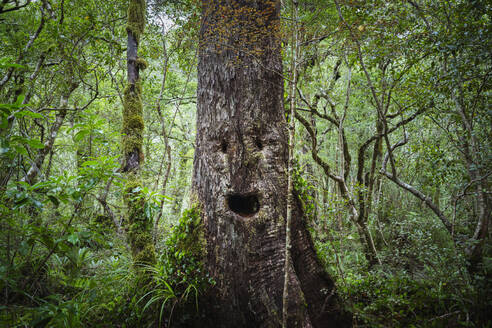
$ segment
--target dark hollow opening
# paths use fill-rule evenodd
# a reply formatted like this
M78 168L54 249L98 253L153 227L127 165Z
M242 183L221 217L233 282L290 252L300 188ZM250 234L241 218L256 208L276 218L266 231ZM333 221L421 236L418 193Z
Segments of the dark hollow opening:
M228 145L226 141L224 140L222 140L221 145L221 151L224 153L228 152L227 151Z
M260 139L256 139L256 140L255 142L258 149L261 150L263 149L263 145Z
M227 201L229 209L239 215L245 217L251 216L255 214L259 211L260 206L259 201L257 195L252 194L244 195L238 194L234 194L227 197Z

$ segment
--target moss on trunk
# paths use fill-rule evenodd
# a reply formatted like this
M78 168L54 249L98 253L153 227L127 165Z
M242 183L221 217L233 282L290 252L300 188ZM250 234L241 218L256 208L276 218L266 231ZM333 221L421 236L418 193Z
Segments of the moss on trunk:
M131 33L135 36L137 43L140 41L140 37L144 30L145 26L146 0L130 0L128 11L128 15L127 32Z
M156 258L152 235L152 218L147 216L145 212L145 197L141 194L142 182L140 176L140 168L144 159L142 147L144 126L142 99L142 89L138 70L146 68L146 62L137 56L139 40L145 26L145 19L146 5L144 0L130 0L128 11L128 23L127 27L128 37L127 60L128 82L124 91L123 108L122 147L124 159L123 171L126 173L127 181L124 192L124 197L127 208L127 217L126 222L127 236L132 252L135 267L139 270L142 266L155 263Z

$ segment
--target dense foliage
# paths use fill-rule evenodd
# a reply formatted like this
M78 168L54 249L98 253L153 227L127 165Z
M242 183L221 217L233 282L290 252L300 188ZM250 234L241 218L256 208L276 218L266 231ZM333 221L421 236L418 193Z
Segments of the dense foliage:
M0 6L0 325L15 327L135 327L184 325L200 311L200 297L213 282L203 268L203 241L199 212L190 195L191 173L194 152L197 33L199 26L199 4L194 1L147 1L147 24L140 38L139 56L145 59L147 70L140 72L143 114L137 126L145 126L141 145L143 162L137 187L122 170L125 162L120 140L128 140L122 114L126 83L127 1L6 0ZM336 283L345 306L352 314L355 327L491 327L492 247L490 242L492 149L491 73L492 57L491 4L486 1L333 1L299 0L296 95L285 92L286 106L295 97L297 118L294 184L319 256ZM128 240L127 207L128 185L134 198L141 206L141 214L151 225L156 263L135 263ZM289 0L282 3L285 86L290 77L292 19ZM139 283L139 270L144 270L151 279Z

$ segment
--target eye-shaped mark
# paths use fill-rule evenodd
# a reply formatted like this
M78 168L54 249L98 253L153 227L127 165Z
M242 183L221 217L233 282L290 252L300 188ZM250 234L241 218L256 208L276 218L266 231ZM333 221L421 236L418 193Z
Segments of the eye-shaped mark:
M263 143L262 143L260 138L256 138L255 140L255 144L257 148L261 151L263 148Z
M228 144L226 140L222 140L221 145L221 152L223 153L227 153L228 145Z

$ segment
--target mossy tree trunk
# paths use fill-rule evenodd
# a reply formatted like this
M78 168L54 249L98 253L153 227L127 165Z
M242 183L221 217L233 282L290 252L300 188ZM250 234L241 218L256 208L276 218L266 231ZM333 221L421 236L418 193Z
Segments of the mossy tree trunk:
M287 132L283 104L283 82L279 30L279 1L256 0L213 1L203 0L198 75L197 143L194 163L193 188L200 204L206 242L206 266L216 283L206 304L208 323L202 322L202 326L219 327L280 327L282 320L282 299L284 280L286 203L287 199ZM292 244L289 276L288 327L343 327L345 322L340 310L333 283L320 264L304 222L300 202L296 201L292 213Z
M151 218L146 217L144 209L145 201L140 191L142 187L140 175L140 169L144 159L142 146L144 126L142 100L142 88L139 74L141 69L145 69L145 61L137 56L140 38L145 26L146 0L129 0L127 33L128 37L127 52L127 85L124 91L123 110L122 146L124 159L123 167L127 180L124 197L127 209L126 229L135 264L137 268L141 265L155 262L155 252L152 237L152 223Z

